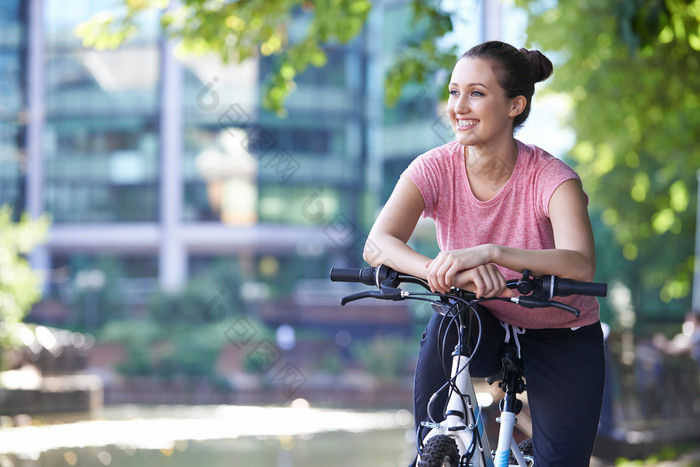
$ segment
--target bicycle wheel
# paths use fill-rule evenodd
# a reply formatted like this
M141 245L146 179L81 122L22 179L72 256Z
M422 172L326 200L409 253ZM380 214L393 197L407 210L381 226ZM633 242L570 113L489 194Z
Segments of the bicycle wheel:
M528 463L528 465L533 465L534 461L534 449L532 439L526 439L519 443L518 447L520 451L523 455L533 459L533 463ZM509 462L510 464L515 465L518 463L512 453Z
M459 453L454 439L444 435L438 435L428 440L425 445L421 454L421 460L418 462L417 467L457 467L459 463Z

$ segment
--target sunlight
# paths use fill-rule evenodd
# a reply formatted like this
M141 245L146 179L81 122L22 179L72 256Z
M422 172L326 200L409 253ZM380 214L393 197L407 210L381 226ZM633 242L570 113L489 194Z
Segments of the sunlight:
M1 429L0 434L0 454L20 454L32 457L52 449L115 445L125 448L170 451L175 448L177 442L187 440L204 440L233 439L243 436L266 437L280 437L288 440L293 436L304 436L335 431L361 432L405 427L407 418L402 411L392 411L365 413L350 411L310 408L307 401L299 399L290 408L280 407L228 406L210 407L158 407L155 417L114 420L95 420L47 425L36 425Z

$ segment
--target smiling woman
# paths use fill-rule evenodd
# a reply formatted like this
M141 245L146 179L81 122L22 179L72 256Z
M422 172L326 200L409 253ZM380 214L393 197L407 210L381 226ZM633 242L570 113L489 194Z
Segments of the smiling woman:
M595 274L595 252L592 231L580 177L565 163L540 148L515 139L514 133L529 116L535 84L552 74L552 63L538 51L519 49L497 40L473 46L453 66L446 109L455 140L419 155L403 173L370 231L365 248L365 260L371 265L390 264L393 269L427 280L432 291L447 293L454 287L475 293L478 298L508 297L512 292L506 288L506 280L519 278L526 268L536 275L550 275L590 282ZM597 300L588 298L573 306L583 311L579 319L542 312L527 313L490 301L477 311L490 330L486 339L494 348L477 351L470 359L471 376L486 377L498 372L498 347L509 340L504 330L513 325L524 331L522 359L528 384L528 396L533 412L533 437L538 465L588 467L595 437L603 385L603 345ZM446 372L437 362L450 362L450 355L441 355L434 343L449 339L449 349L456 341L455 328L442 337L441 319L436 313L424 332L416 368L414 409L417 436L425 435L421 422L442 419L441 411L447 398ZM434 218L440 253L433 259L408 246L420 217ZM584 403L586 408L573 417L567 412L571 402Z

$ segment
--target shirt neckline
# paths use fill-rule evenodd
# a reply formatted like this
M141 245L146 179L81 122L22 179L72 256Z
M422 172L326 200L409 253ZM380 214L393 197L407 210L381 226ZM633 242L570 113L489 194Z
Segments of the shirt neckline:
M488 200L484 201L478 199L474 194L471 187L467 173L465 152L465 148L463 145L459 145L460 163L459 161L460 170L469 200L476 205L486 207L497 203L510 192L520 171L522 165L523 143L517 139L515 139L517 147L517 154L516 163L508 180L498 192L498 193Z

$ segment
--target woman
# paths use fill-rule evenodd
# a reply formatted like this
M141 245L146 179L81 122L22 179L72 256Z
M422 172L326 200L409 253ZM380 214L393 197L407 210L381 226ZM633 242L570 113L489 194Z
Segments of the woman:
M587 209L587 199L577 174L570 167L539 148L515 140L513 132L523 124L528 116L535 83L545 79L552 73L552 64L541 52L519 49L495 40L473 47L458 60L451 76L447 109L456 140L423 154L411 163L400 179L368 236L365 259L372 265L387 264L400 271L425 278L433 291L445 292L454 287L474 291L478 297L510 296L504 281L519 277L525 268L535 275L549 274L581 281L593 281L595 269L594 241ZM486 377L498 371L497 353L507 335L517 335L527 383L533 426L533 442L538 466L588 467L596 433L604 383L604 352L597 299L589 297L573 297L565 301L581 311L580 318L556 309L527 310L503 301L485 302L481 313L484 329L481 345L471 363L472 376ZM416 370L414 394L416 426L428 418L427 400L446 381L437 350L439 315L434 315L424 333ZM428 258L406 245L421 215L434 218L440 251L436 258ZM434 419L440 419L447 393L430 406Z

